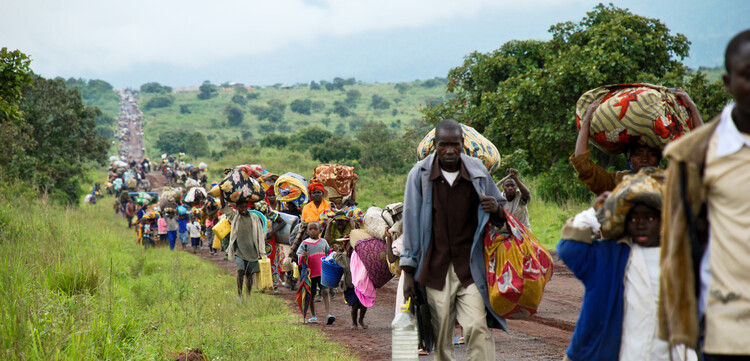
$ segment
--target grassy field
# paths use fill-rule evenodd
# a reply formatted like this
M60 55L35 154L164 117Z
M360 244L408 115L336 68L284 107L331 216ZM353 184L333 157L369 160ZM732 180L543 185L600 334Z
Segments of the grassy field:
M431 87L421 86L425 82L416 81L411 83L401 83L405 90L399 92L396 84L357 84L344 86L344 91L311 90L306 86L298 86L287 89L274 87L255 88L251 93L258 94L258 99L247 100L247 105L238 105L231 100L236 93L232 90L219 90L217 97L203 100L197 98L198 92L173 93L168 95L174 98L173 104L167 107L144 110L144 105L155 97L164 96L163 94L139 93L139 104L144 113L145 145L152 157L158 153L153 146L161 133L167 130L185 129L191 132L197 130L203 133L209 141L211 150L220 150L222 142L231 139L250 141L261 139L268 132L263 128L273 124L277 133L293 133L300 129L309 125L317 125L346 137L354 135L362 124L369 121L381 121L400 133L403 129L421 119L420 106L431 102L444 101L446 97L444 83ZM287 105L284 111L284 120L277 123L271 123L267 120L260 121L257 116L250 112L252 107L267 106L268 101L276 99ZM350 108L354 115L343 118L332 112L336 101L344 101L349 90L358 90L361 95L355 106ZM323 108L308 115L304 115L291 111L289 104L298 99L321 103ZM223 110L230 104L238 106L244 113L244 120L241 125L234 127L227 125L227 117ZM389 109L375 109L370 106L373 94L382 97L390 103ZM191 114L182 114L179 109L184 105L190 110Z
M257 293L242 302L237 301L235 279L213 265L186 252L173 252L163 248L147 251L135 244L133 232L128 230L123 219L115 216L111 210L111 197L93 206L82 205L80 209L56 207L43 199L37 201L26 185L0 183L0 296L4 301L0 306L0 358L8 360L162 360L187 349L200 348L212 360L320 359L325 360L347 360L356 358L311 328L299 325L299 316L291 311L278 297Z

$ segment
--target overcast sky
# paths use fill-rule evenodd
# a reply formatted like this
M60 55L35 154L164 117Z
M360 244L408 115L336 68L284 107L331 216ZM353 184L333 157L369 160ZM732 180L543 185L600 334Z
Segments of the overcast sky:
M387 0L371 1L341 0L118 0L0 0L0 46L21 50L32 57L32 70L45 77L76 77L105 80L117 87L136 87L153 80L172 87L197 85L206 80L216 83L235 81L256 85L303 82L340 77L372 82L395 82L446 76L449 69L462 63L464 56L473 51L489 52L514 39L549 39L549 26L564 21L578 21L600 1L578 0ZM685 34L692 43L690 58L684 62L691 67L721 65L726 44L735 33L750 27L750 0L631 0L612 2L642 16L661 19L672 31Z

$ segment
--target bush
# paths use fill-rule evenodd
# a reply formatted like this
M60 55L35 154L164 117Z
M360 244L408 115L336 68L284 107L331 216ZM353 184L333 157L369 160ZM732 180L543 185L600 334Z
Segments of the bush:
M246 96L247 99L250 100L258 99L260 95L260 94L256 92L251 92L253 93L248 93Z
M225 107L224 111L227 116L228 124L230 126L239 126L243 122L244 118L244 114L241 109L234 105L229 104Z
M183 114L190 114L192 113L189 108L188 105L184 104L183 104L181 105L180 106L180 113Z
M359 159L361 151L359 147L353 142L342 138L338 136L327 139L323 144L316 144L309 148L311 156L315 159L323 163L327 163L338 162L342 163Z
M168 86L163 86L157 82L151 82L143 84L140 88L140 91L144 93L170 93L172 92L172 88Z
M584 202L588 201L592 198L593 194L582 182L578 181L575 171L567 159L560 159L550 167L549 172L543 172L539 178L539 185L537 189L537 194L545 200L554 201L561 204L571 199L580 202Z
M261 139L260 143L262 147L274 147L278 149L284 148L289 142L289 137L282 134L272 133L268 134Z
M320 144L324 143L327 139L331 138L334 134L329 131L316 126L311 126L300 130L291 137L291 140L297 143L302 147L307 148L311 146L316 144Z
M370 106L375 109L381 109L385 110L390 108L390 102L384 98L376 94L375 93L372 97L371 104Z
M312 102L310 99L300 100L302 99L295 99L290 105L290 110L297 113L305 115L309 115L311 114Z
M144 110L149 110L157 108L162 108L170 106L173 104L174 100L171 96L158 96L150 99L144 106Z
M350 111L348 107L345 102L340 101L336 101L335 100L334 105L333 113L337 114L342 118L344 118L353 115L354 113Z
M241 94L234 94L231 99L232 101L233 102L239 105L243 105L243 106L247 104L247 98Z

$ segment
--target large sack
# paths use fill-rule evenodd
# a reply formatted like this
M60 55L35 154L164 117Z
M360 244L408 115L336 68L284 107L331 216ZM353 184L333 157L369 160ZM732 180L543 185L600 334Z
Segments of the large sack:
M379 288L386 284L393 276L389 269L386 259L386 243L379 239L373 237L357 241L355 249L366 269L370 280L375 288Z
M392 226L394 222L389 212L385 211L379 207L375 206L368 208L364 216L364 222L365 230L373 237L384 240L386 236L386 227Z
M192 178L188 178L185 183L186 189L191 189L195 187L199 187L200 186L200 182L197 180Z
M259 183L254 178L250 176L244 168L241 166L230 171L224 179L219 183L219 187L223 193L225 200L232 202L255 202L264 199L265 195Z
M203 187L192 187L187 193L184 199L184 202L192 206L201 205L207 198L207 193Z
M278 200L282 202L291 202L300 207L309 201L309 197L308 188L308 184L305 178L298 174L289 172L280 176L276 181L274 187L274 191Z
M353 167L335 164L323 164L316 167L314 171L314 176L312 180L322 183L326 189L328 198L343 197L349 196L358 179Z
M662 150L671 141L693 130L693 122L686 107L665 87L643 83L641 84L619 84L603 86L584 93L576 103L576 124L578 129L588 106L595 101L600 103L592 118L589 141L592 145L609 154L620 154L633 145L638 144Z
M459 124L462 127L464 140L463 152L467 155L480 159L489 172L491 173L499 167L501 158L497 148L492 143L473 128L464 124ZM435 149L434 141L435 135L434 127L423 139L418 146L418 154L421 160L432 153Z
M274 222L271 229L274 229L278 226L283 223L283 227L278 231L276 233L276 243L282 244L291 245L291 241L290 237L292 234L292 232L297 225L299 221L299 217L285 213L281 212L271 211L279 215Z
M490 304L493 310L502 317L513 319L524 319L534 314L540 304L545 286L553 274L553 264L549 253L536 237L508 212L505 210L507 223L510 234L502 233L490 224L486 225L484 239L484 260Z

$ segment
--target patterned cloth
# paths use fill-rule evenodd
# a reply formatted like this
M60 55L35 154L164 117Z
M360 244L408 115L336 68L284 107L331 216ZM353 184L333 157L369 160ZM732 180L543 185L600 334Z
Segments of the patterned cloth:
M491 173L498 169L501 157L497 149L492 142L487 139L480 133L473 128L464 124L460 124L463 132L464 141L463 154L480 159L487 170ZM423 139L420 143L417 149L419 158L423 159L435 150L434 140L435 136L435 129L432 129Z
M225 199L232 202L257 202L265 197L264 191L256 180L250 176L246 169L239 167L231 171L219 184L219 187L224 194Z
M601 224L601 230L603 238L608 239L616 239L625 233L625 225L627 216L632 207L639 203L643 203L658 210L662 210L663 191L663 187L666 175L662 170L656 168L648 167L638 172L637 174L625 176L622 181L612 192L606 200L601 208L597 213L597 218Z
M694 127L686 106L664 87L650 84L620 84L603 86L584 93L576 104L576 124L578 129L588 106L596 100L600 105L594 113L590 130L590 143L606 153L617 154L624 152L632 145L638 144L662 150L668 143L691 131Z
M315 168L314 173L313 180L322 183L325 187L328 197L345 197L349 195L354 187L358 179L353 167L336 164L322 164Z
M385 256L386 248L386 243L379 239L372 237L357 242L355 249L366 269L370 280L375 288L379 288L385 285L393 276L389 269Z
M309 196L308 187L306 179L299 174L288 172L278 178L275 183L274 188L277 200L283 202L291 202L300 207L309 201Z
M299 263L300 276L299 281L298 288L296 292L296 301L303 316L303 318L306 318L312 296L311 283L310 274L308 266L308 261L307 257L302 257Z

